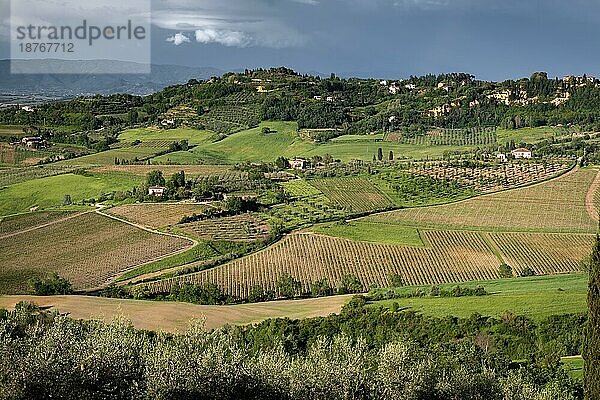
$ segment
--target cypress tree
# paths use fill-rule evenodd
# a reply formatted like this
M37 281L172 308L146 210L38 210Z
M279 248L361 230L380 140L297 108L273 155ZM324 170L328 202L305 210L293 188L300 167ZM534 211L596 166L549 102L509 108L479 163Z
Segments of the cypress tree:
M600 237L597 233L592 253L590 258L589 273L588 304L588 321L585 329L584 346L583 356L585 361L584 372L584 387L586 400L595 400L600 399Z

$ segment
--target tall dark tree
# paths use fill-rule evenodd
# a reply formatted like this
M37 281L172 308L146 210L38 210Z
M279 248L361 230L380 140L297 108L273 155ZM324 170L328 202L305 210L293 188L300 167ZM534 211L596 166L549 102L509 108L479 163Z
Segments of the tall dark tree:
M380 161L384 160L383 159L383 152L382 148L378 148L377 159Z
M185 173L183 170L179 172L174 174L170 179L172 186L175 188L186 187L186 182Z
M128 121L130 124L134 124L138 122L139 118L139 114L136 108L132 109L128 112Z
M600 236L597 234L596 239L590 259L589 268L588 310L588 320L585 332L584 352L583 356L585 361L584 374L584 378L585 400L595 400L600 399Z
M285 157L279 156L281 157L278 157L275 163L276 167L281 170L289 168L289 161Z

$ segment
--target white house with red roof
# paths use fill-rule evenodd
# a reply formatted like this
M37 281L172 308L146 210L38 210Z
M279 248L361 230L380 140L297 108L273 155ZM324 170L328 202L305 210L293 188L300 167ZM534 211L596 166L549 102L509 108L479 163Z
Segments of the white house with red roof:
M152 195L158 197L162 197L164 194L166 189L165 187L157 186L151 186L153 187L149 187L148 192L149 195Z

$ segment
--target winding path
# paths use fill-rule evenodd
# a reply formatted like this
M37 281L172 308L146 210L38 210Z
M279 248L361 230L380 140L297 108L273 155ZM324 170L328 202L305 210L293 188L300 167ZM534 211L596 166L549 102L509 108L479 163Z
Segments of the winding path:
M143 263L132 267L127 270L130 271L143 266L186 252L195 247L200 243L195 239L170 233L162 232L127 220L101 211L103 207L99 207L95 212L100 215L129 225L153 234L161 235L188 241L192 243L190 246L164 256ZM120 274L111 278L107 283L112 283L120 276L124 274L121 272ZM124 282L125 283L131 282L131 280Z

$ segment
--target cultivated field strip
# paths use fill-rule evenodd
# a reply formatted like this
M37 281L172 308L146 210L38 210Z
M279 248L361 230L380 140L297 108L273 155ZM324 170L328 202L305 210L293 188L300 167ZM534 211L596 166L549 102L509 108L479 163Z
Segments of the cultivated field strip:
M57 211L55 212L36 212L0 218L0 238L10 235L13 235L19 232L57 221L61 219L66 218L75 214L75 212L61 211Z
M153 204L147 203L145 204L134 204L119 206L105 211L109 214L124 219L133 223L142 225L156 229L173 225L178 224L183 217L190 216L194 214L200 214L210 206L198 204L175 204L161 203Z
M512 267L515 273L519 274L527 267L531 268L536 274L540 275L577 272L581 270L580 262L589 255L594 239L594 235L553 234L539 233L493 233L489 235L499 248L506 263Z
M88 213L72 219L28 232L0 241L0 247L4 250L0 254L0 293L20 293L26 289L27 280L34 277L43 277L55 272L72 282L76 289L95 287L106 283L110 278L135 266L160 258L189 247L192 243L187 240L154 234L94 213Z
M249 242L267 238L270 230L270 226L267 222L256 216L248 213L234 216L194 222L186 224L180 225L180 228L194 237L205 240Z
M409 136L402 132L394 132L387 134L386 141L396 142L404 144L427 146L437 145L456 146L485 146L494 145L498 142L495 130L491 128L484 128L477 131L470 131L466 129L459 129L433 130L424 135Z
M242 179L248 174L240 171L233 171L230 166L206 165L108 165L106 166L96 167L91 171L104 173L117 172L129 173L140 176L146 176L150 171L159 170L167 177L183 170L187 177L210 176L216 176L230 178L235 178Z
M421 164L409 171L412 173L428 176L442 180L453 180L465 185L474 187L477 190L483 192L492 192L524 185L545 180L564 172L570 168L567 164L557 163L538 164L534 163L519 163L497 164L487 165L477 168L453 165L447 162L432 162Z
M371 283L380 286L389 285L388 276L392 273L402 274L408 284L414 285L492 279L496 278L500 262L479 232L439 231L426 231L422 233L433 247L427 248L375 244L308 234L292 234L277 244L263 251L211 270L149 284L150 291L165 292L173 285L183 282L197 283L211 282L218 285L230 295L242 297L247 296L252 286L259 285L267 289L276 290L276 280L284 273L288 273L302 282L304 290L308 291L311 283L326 277L331 285L336 285L344 275L352 274L358 277L366 290Z
M386 196L366 178L358 177L345 177L343 178L321 179L310 181L310 184L322 192L335 204L342 208L346 208L354 212L366 212L376 210L382 210L393 206L392 201Z
M598 224L591 218L586 209L586 195L598 171L594 169L581 169L548 182L532 186L480 197L448 205L400 210L367 218L378 222L401 223L423 227L468 228L488 228L492 230L528 230L562 232L576 232L583 233L594 232Z

